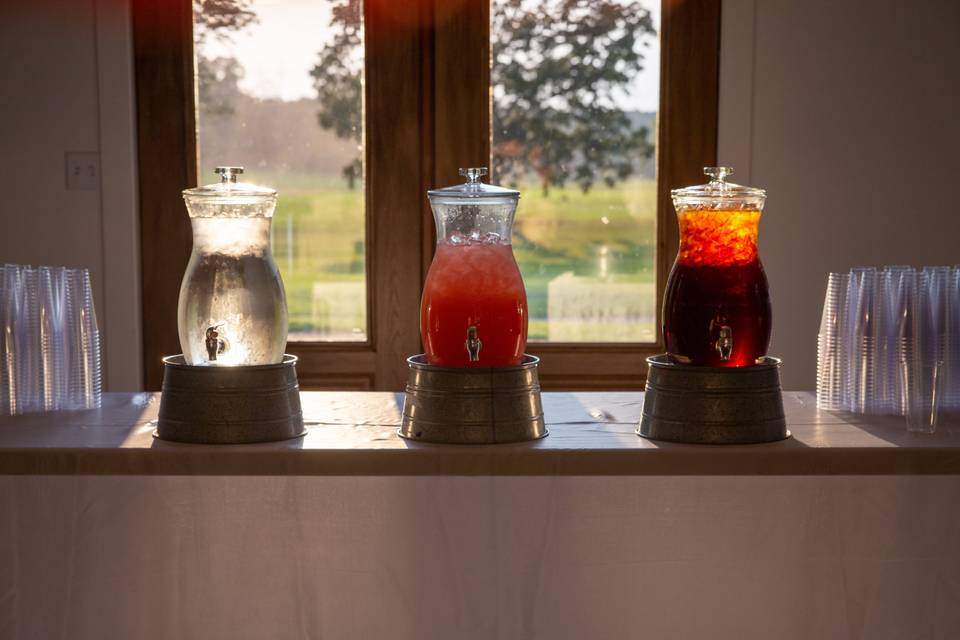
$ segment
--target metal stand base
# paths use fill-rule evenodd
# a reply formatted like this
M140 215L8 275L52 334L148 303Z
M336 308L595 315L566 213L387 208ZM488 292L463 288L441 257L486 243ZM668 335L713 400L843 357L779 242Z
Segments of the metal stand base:
M656 440L695 444L747 444L773 442L789 437L784 414L779 373L781 359L765 356L756 365L745 367L701 367L673 363L666 354L647 358L649 368L642 416L637 435Z
M164 358L164 375L156 436L161 439L179 442L202 444L241 444L278 441L297 437L305 434L295 366L297 361L295 356L285 355L281 363L268 365L227 367L187 365L181 355Z
M428 364L424 355L408 357L409 372L400 436L410 440L447 444L496 444L522 442L539 439L547 436L541 403L538 370L539 358L525 354L520 365L495 368L446 368Z

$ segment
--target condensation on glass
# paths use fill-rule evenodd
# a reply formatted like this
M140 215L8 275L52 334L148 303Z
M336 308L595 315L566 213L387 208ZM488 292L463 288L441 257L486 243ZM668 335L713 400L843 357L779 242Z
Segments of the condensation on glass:
M529 308L529 339L556 342L655 342L658 319L656 287L656 192L655 151L659 77L659 0L600 0L588 3L571 3L560 0L493 0L491 5L493 181L523 190L525 212L514 228L513 248L526 285Z
M218 167L219 182L183 191L193 230L193 249L181 285L178 307L178 329L185 363L196 366L268 365L281 362L288 335L287 312L283 284L270 249L271 222L277 201L277 192L271 189L237 181L243 167Z
M367 288L362 156L363 143L362 118L363 45L362 4L359 0L280 0L254 3L248 0L194 1L194 29L196 58L199 167L244 165L250 180L275 187L280 194L274 217L271 247L286 287L290 341L363 341L367 339Z

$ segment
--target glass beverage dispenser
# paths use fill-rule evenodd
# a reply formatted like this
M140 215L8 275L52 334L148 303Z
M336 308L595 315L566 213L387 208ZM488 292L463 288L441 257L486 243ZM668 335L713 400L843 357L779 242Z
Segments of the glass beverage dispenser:
M525 353L528 324L526 290L511 245L512 224L520 195L518 191L481 183L486 168L460 169L467 183L427 192L435 219L437 238L436 252L427 276L421 302L421 335L425 353L407 357L408 374L399 436L410 440L443 444L502 444L536 440L547 435L541 400L537 357Z
M502 367L520 364L527 341L528 317L525 287L511 247L512 225L519 197L518 191L481 183L479 178L488 172L484 167L459 170L469 180L464 184L429 191L428 195L435 219L437 238L436 252L425 283L421 306L421 335L428 364L449 367Z
M183 353L163 358L164 372L156 435L159 439L198 444L240 444L278 441L305 435L296 369L297 357L283 354L287 336L287 310L283 285L270 249L271 220L277 201L276 190L236 182L243 167L217 167L221 182L183 191L193 231L193 250L181 285L178 308L178 332Z
M277 201L277 191L237 181L237 176L243 172L243 167L217 167L221 182L183 191L183 195L190 216L193 232L193 251L180 288L178 311L179 337L186 364L215 366L262 365L281 363L287 337L287 310L283 285L270 248L270 235L272 218Z
M771 329L771 309L767 280L757 250L758 227L766 195L764 190L729 183L724 180L733 170L725 167L708 167L703 170L712 179L707 184L672 190L672 199L677 212L680 232L680 249L667 283L663 311L663 332L669 357L676 363L716 367L740 367L753 365L768 351Z

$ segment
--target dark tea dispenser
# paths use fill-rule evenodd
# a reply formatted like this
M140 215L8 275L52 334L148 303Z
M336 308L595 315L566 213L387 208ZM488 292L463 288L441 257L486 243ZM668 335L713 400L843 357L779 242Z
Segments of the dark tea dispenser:
M711 179L707 184L676 189L671 192L680 230L680 247L666 286L662 314L662 327L667 353L650 358L644 406L638 434L652 439L699 444L742 444L777 441L787 437L779 375L780 360L767 355L771 331L771 310L768 284L757 249L758 229L767 193L761 189L738 185L725 181L732 170L726 167L708 167L703 170Z

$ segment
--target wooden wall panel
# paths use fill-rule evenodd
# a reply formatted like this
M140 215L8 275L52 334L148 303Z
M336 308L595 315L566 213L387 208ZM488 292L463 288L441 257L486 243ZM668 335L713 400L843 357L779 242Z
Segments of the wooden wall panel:
M422 2L398 3L392 0L367 0L365 7L367 72L365 84L366 161L368 239L368 285L372 291L373 345L376 353L375 388L383 390L402 389L406 378L405 358L420 352L419 327L419 293L422 280L421 248L423 216L422 200L426 182L423 174L421 160L426 152L421 119L426 90L422 76Z
M132 6L138 135L142 297L144 384L147 390L159 390L162 377L161 357L180 353L177 325L177 306L180 282L191 252L192 233L180 191L196 185L197 168L192 21L192 4L188 1L134 0Z

